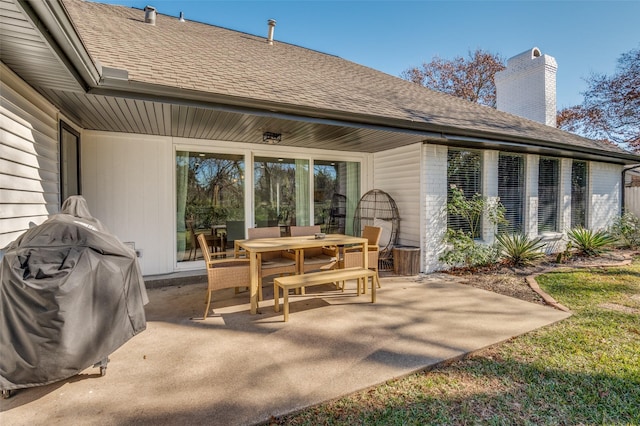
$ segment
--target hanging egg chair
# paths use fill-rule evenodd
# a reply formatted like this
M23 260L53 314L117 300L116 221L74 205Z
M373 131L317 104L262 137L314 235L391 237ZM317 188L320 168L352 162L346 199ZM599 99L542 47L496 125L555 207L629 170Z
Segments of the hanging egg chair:
M379 243L379 270L386 271L393 270L393 266L392 249L397 243L400 219L396 203L389 194L381 190L373 189L364 194L359 201L355 211L354 218L353 229L356 236L361 236L365 226L374 226L382 228L381 237Z

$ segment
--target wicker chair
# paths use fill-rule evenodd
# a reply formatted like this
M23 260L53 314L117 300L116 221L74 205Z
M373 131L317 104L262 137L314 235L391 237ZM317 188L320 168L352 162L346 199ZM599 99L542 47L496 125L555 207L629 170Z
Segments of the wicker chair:
M225 241L224 236L219 236L214 234L210 235L196 232L194 228L194 219L185 220L189 231L191 240L189 256L189 260L197 260L198 239L200 235L204 236L208 247L211 247L213 256L226 256L225 251Z
M327 247L309 248L304 250L304 261L301 267L304 273L311 271L332 269L337 264L338 248L334 246ZM321 232L321 228L319 224L314 226L293 226L289 229L292 237L303 236L311 236Z
M214 260L209 249L209 244L204 234L199 234L197 238L204 256L207 271L208 283L206 302L206 306L203 317L203 320L207 318L211 301L211 293L216 290L230 288L246 287L250 282L250 272L249 259L224 259Z
M362 233L362 237L368 239L368 268L378 272L379 248L378 244L382 233L382 228L371 226L365 226ZM345 247L343 257L340 262L340 268L362 267L363 265L361 248L349 248ZM380 285L378 279L378 287Z
M297 270L295 255L286 251L278 250L280 251L261 253L261 263L259 267L259 271L260 283L258 296L259 300L263 300L262 289L262 279L268 276L277 275L281 276L285 274L291 275L296 274ZM280 227L248 228L248 239L265 238L280 238Z

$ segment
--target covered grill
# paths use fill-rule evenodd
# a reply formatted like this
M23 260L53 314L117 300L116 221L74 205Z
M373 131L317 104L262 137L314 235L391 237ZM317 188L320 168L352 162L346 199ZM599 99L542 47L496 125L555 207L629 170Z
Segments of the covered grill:
M144 306L148 300L143 280L134 250L123 244L90 214L85 200L78 195L65 200L61 213L52 216L40 225L30 229L2 250L0 265L0 388L4 397L9 396L11 390L48 384L70 377L93 365L100 365L104 375L108 355L146 328Z

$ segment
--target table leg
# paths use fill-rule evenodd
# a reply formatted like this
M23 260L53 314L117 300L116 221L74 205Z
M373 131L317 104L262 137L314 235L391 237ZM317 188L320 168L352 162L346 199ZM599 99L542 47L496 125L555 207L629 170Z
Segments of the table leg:
M362 251L363 255L363 266L366 270L369 266L368 265L368 242L364 242L363 245Z
M259 268L260 262L259 253L255 252L249 252L250 266L250 296L251 314L255 314L258 313L258 286L260 285Z
M304 249L300 249L296 251L297 253L297 259L296 261L298 266L297 269L298 269L297 273L301 275L304 274ZM300 294L305 295L306 293L305 288L303 285L300 289Z

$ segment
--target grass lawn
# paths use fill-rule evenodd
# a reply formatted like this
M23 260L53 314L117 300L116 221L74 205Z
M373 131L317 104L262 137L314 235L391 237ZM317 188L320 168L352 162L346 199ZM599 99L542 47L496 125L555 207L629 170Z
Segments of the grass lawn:
M538 278L539 285L558 301L572 310L574 315L564 321L519 337L445 366L390 382L290 416L273 420L272 424L303 425L350 425L355 424L378 425L474 424L503 425L589 425L596 424L619 425L640 425L640 258L630 266L568 273L549 273Z

